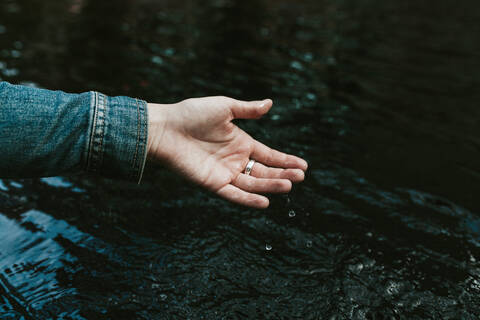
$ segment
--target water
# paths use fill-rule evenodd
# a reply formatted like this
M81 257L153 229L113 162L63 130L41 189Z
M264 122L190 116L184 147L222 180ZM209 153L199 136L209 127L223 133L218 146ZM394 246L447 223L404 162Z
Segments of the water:
M261 141L306 158L311 166L304 183L296 186L290 196L273 196L270 208L262 212L231 205L189 185L160 167L148 166L142 186L87 176L0 181L0 319L230 319L234 318L309 319L478 319L480 315L480 168L479 90L480 82L480 3L472 1L433 1L317 0L169 1L5 0L0 3L0 79L68 91L100 90L108 94L138 96L154 102L173 102L187 97L222 94L244 99L273 98L276 103L270 114L260 121L238 123Z

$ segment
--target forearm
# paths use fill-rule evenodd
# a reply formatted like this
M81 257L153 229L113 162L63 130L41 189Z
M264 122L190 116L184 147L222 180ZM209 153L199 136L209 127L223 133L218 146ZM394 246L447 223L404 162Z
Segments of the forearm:
M129 179L136 182L140 180L146 157L148 126L148 116L145 102L127 97L110 97L94 92L75 94L16 86L3 82L0 85L0 177L25 177L46 176L84 172L92 172L108 177Z

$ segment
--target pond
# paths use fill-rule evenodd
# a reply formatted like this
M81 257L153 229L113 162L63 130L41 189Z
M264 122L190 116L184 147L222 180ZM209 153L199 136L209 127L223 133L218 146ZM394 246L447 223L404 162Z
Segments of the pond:
M71 92L97 90L110 95L127 95L167 104L193 96L226 95L241 99L273 98L275 107L262 120L238 122L255 138L278 149L304 157L310 164L305 180L288 195L272 195L270 208L263 210L249 209L230 204L189 184L158 165L148 165L141 185L89 176L54 177L25 180L0 180L0 319L480 319L480 66L480 2L470 0L454 1L306 0L209 0L205 1L141 0L58 0L54 1L2 0L0 4L0 78L6 81Z

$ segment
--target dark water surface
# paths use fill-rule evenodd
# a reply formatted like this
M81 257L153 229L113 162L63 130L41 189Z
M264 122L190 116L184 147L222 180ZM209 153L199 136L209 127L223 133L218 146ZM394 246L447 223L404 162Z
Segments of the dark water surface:
M138 0L0 0L0 78L7 81L72 91L98 90L111 95L130 95L165 104L189 97L222 94L244 99L271 97L276 103L270 114L260 121L239 123L255 137L275 147L305 157L311 165L305 182L297 186L290 196L273 196L271 208L261 212L231 205L189 185L160 167L150 166L141 185L83 176L27 180L0 180L0 319L480 319L480 1L282 0L202 1Z

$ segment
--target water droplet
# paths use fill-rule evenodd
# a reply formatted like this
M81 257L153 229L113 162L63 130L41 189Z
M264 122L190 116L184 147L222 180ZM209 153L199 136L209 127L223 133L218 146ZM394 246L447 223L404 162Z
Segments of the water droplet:
M0 178L0 190L7 191L9 190Z
M359 273L363 270L364 266L362 263L356 263L358 264L351 265L348 267L350 270L351 271L358 274Z
M175 53L175 49L173 48L167 48L164 52L165 55L168 56L173 56Z
M296 61L292 61L290 65L293 68L298 70L302 70L303 69L303 65L300 62Z
M11 57L14 58L19 58L21 56L21 52L18 50L11 50L10 53Z
M47 177L45 178L41 178L40 180L44 183L48 184L49 186L61 188L68 188L72 186L73 184L62 177Z
M157 56L153 56L151 59L151 61L155 64L159 65L163 63L163 59L161 57Z
M308 248L312 247L313 243L312 241L308 240L306 243L307 248Z
M290 218L292 218L296 216L296 214L294 210L290 210L288 214Z
M4 68L3 73L6 77L10 77L17 76L19 74L19 70L14 68L10 68L12 69L5 69Z
M167 295L165 294L160 294L159 297L161 301L165 301L167 299Z
M266 250L268 251L272 250L272 246L268 244L266 244L265 247Z
M10 184L11 186L18 189L23 188L23 185L14 181L11 181Z
M309 53L305 53L304 56L304 60L308 62L312 61L313 59L313 54L308 52Z

